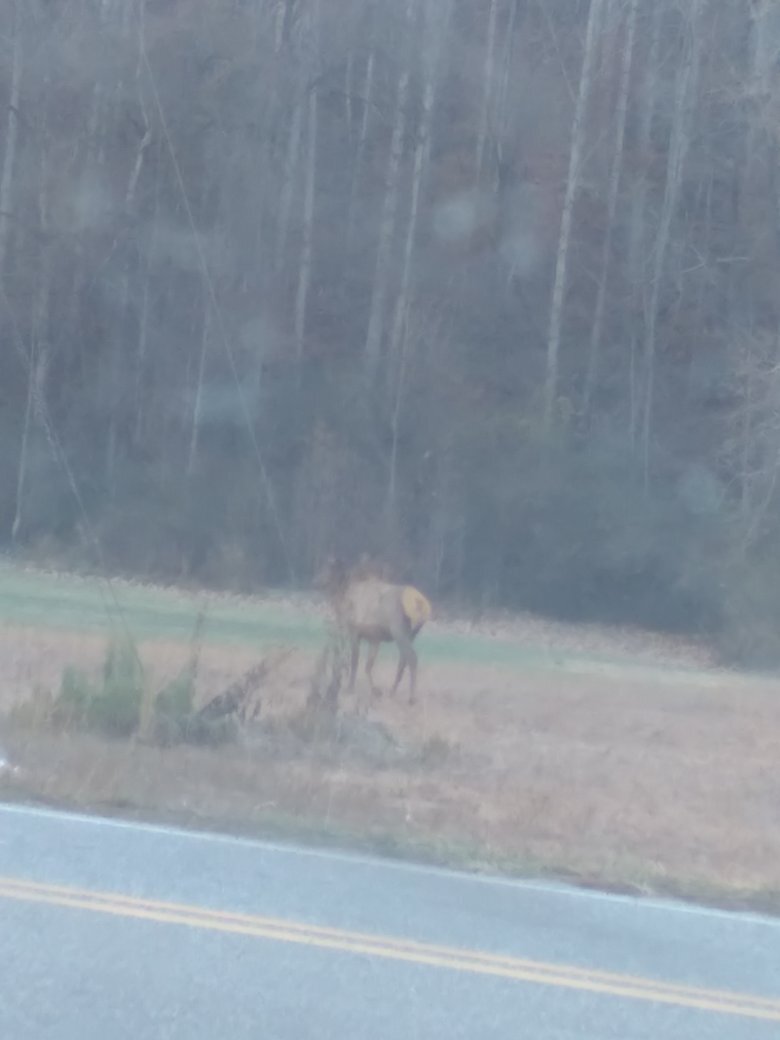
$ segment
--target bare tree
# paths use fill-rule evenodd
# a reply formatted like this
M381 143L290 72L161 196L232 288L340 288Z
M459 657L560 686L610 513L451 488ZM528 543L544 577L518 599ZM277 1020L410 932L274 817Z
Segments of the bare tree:
M306 326L306 310L312 275L314 228L315 186L317 150L317 91L313 86L309 93L307 112L307 157L304 189L302 242L294 320L296 353L299 370L303 357Z
M766 533L768 525L774 523L773 510L780 486L780 365L777 360L777 337L767 334L752 335L743 334L733 346L735 403L728 432L726 451L734 463L739 485L737 542L740 553L744 555Z
M0 277L4 274L9 231L13 214L13 205L12 192L18 134L23 57L20 0L11 0L12 15L10 44L11 50L11 74L2 168L0 175Z
M649 479L653 408L655 388L656 327L663 276L674 216L677 208L686 158L690 142L691 123L696 102L695 90L697 86L703 39L702 12L708 0L693 0L689 10L688 35L689 43L687 56L679 63L675 88L673 119L668 149L665 186L654 247L652 274L646 313L644 344L644 395L642 417L643 472L646 486Z
M305 97L295 99L289 131L284 166L284 172L277 227L275 266L279 270L284 262L289 232L293 201L298 182L297 178L298 160L301 140Z
M489 128L491 109L497 79L496 64L496 43L498 12L498 0L489 0L483 75L482 96L476 151L476 180L480 181L482 173Z
M366 380L370 385L375 381L379 367L385 326L386 304L389 292L392 247L396 230L396 222L400 185L401 166L404 150L410 77L409 56L409 46L414 20L416 0L406 0L405 11L404 53L400 55L400 69L397 87L394 123L386 174L384 202L380 226L376 265L374 277L364 355L364 368Z
M630 0L627 12L617 104L615 137L609 178L606 229L602 247L598 289L590 340L590 350L583 399L583 411L588 413L597 376L607 297L609 269L614 234L622 166L631 79L631 75L639 0Z
M389 524L395 511L399 436L401 416L407 368L408 330L408 319L411 297L413 260L418 228L420 201L432 127L437 79L442 46L451 17L452 3L448 1L442 8L428 0L424 7L425 29L423 40L425 62L422 107L414 152L409 213L404 244L400 285L395 304L390 339L391 372L395 382L391 419L392 437L386 508Z
M49 346L48 337L52 265L52 244L49 239L49 142L47 109L44 105L40 126L40 152L38 166L37 205L39 225L43 241L37 285L33 297L33 308L30 343L27 356L21 358L26 368L27 382L27 391L17 471L15 510L11 530L12 541L17 542L22 529L28 473L28 455L33 423L36 412L40 414L43 398L43 388L48 362ZM18 342L17 347L21 354L22 344Z
M639 109L636 151L641 166L630 185L630 207L628 263L632 294L630 324L627 333L630 342L629 405L629 433L632 445L636 442L640 414L639 341L638 325L644 312L647 276L647 264L651 249L647 240L649 172L652 133L660 78L659 60L661 32L665 8L661 2L654 6L650 34L638 103Z
M547 436L551 433L554 425L558 382L559 357L564 304L567 281L567 269L572 231L575 202L579 191L584 141L586 108L590 95L604 0L590 0L583 60L572 128L569 166L562 212L551 304L547 342L547 362L544 392L544 425Z
M362 117L351 177L351 188L348 209L346 235L347 249L351 245L354 232L354 224L357 205L357 197L360 187L365 153L369 132L371 115L374 102L374 94L376 51L372 46L367 57L362 89Z

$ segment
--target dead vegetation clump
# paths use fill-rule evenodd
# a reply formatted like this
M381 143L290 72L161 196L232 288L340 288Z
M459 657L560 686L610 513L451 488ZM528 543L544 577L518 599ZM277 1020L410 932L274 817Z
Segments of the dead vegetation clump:
M337 619L332 619L327 629L325 642L315 661L309 682L307 705L312 712L328 710L332 713L338 710L339 698L347 672L349 657L349 645L348 636L343 626L338 623Z
M307 704L291 715L268 719L247 728L242 739L243 746L255 757L276 761L295 760L317 765L346 767L357 764L379 769L402 765L410 755L407 747L398 740L385 723L355 715L340 713Z
M236 741L245 727L259 719L262 708L261 693L271 675L295 653L291 648L280 648L272 651L196 710L193 706L194 676L189 680L187 699L178 704L174 702L174 711L165 711L172 702L165 690L158 695L155 706L158 723L156 738L158 743L183 742L213 745ZM172 742L164 738L159 725L163 720L174 725Z
M429 747L418 748L399 740L384 721L365 718L365 706L356 701L353 712L347 709L342 697L350 677L351 636L337 615L331 619L322 648L316 657L306 683L306 696L301 703L282 705L282 710L261 719L248 719L242 737L243 745L253 753L274 760L296 757L323 764L359 764L382 768L404 764L411 766L427 761L432 753Z
M306 681L306 696L288 698L275 682L284 666L297 656L297 650L282 646L267 651L262 658L229 679L220 692L197 696L202 650L203 616L199 616L189 643L187 659L168 680L157 686L134 641L122 633L108 640L100 668L93 670L69 663L63 667L57 692L39 685L32 696L12 707L7 718L16 729L65 734L78 732L126 740L170 750L179 745L211 747L238 743L245 752L264 760L282 761L303 756L320 763L359 762L380 768L406 760L409 764L427 759L428 752L402 745L386 724L347 713L339 702L348 676L349 638L341 627L334 623Z
M12 725L37 730L88 732L111 738L133 739L163 747L184 743L213 746L236 741L242 728L259 717L262 705L261 692L269 677L295 651L283 647L269 652L221 691L197 705L196 690L202 645L203 615L197 619L185 665L156 692L133 639L124 632L109 639L99 673L94 677L84 668L70 664L63 669L57 694L44 687L36 687L32 696L10 708L8 717Z
M349 634L335 618L328 627L325 642L315 660L308 682L307 696L303 704L283 714L247 728L245 741L250 747L262 749L264 753L282 757L293 749L322 761L359 760L379 766L398 761L402 753L401 746L384 724L345 712L341 698L348 675L350 647Z
M140 724L144 694L143 669L134 643L126 638L114 637L107 645L100 673L93 678L84 668L73 665L66 665L60 678L59 691L55 694L45 687L37 686L31 698L14 706L9 713L11 721L18 725L41 729L50 728L59 731L73 729L93 731L111 737L129 737L137 732Z

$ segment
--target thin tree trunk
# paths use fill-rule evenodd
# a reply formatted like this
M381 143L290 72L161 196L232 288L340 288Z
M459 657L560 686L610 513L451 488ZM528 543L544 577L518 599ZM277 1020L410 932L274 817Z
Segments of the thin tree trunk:
M131 175L129 180L125 203L125 207L128 212L132 209L138 182L142 169L146 151L152 142L153 138L151 128L148 126L140 143Z
M549 438L555 424L555 405L557 396L559 360L564 300L567 281L567 270L575 201L579 190L584 138L585 114L590 93L597 48L597 42L604 0L591 0L588 19L583 61L572 129L568 176L561 220L548 334L546 375L544 393L544 412L543 417L545 433Z
M125 209L129 213L134 203L136 190L147 151L153 141L153 134L146 106L144 100L142 82L143 64L143 45L145 30L145 8L146 0L140 0L137 33L137 57L135 77L137 99L144 125L145 131L137 151L136 158L128 183L125 200Z
M115 483L116 461L119 444L119 420L123 393L122 378L122 360L124 352L124 338L121 328L116 330L110 347L111 353L110 385L107 397L110 403L108 433L106 441L106 468L108 495L109 502L115 497ZM117 312L122 316L122 324L127 323L130 294L130 272L126 258L121 280L120 305Z
M11 67L11 76L2 170L0 174L0 276L4 274L10 227L13 214L12 189L18 136L21 84L23 60L20 0L12 0L13 17L12 22L13 37Z
M121 330L117 330L112 343L111 403L106 461L109 493L109 498L113 498L115 490L114 479L119 434L117 425L120 405L123 392L122 381L122 362L125 346ZM136 157L131 170L125 195L125 215L129 222L131 218L137 189L146 153L153 140L153 135L139 89L138 93L142 114L146 128L137 150ZM130 289L131 273L129 267L129 258L126 257L121 282L121 302L119 310L123 320L121 329L128 328L133 321L130 306ZM141 69L141 48L139 43L139 54L138 69Z
M300 379L303 358L306 327L306 311L312 271L313 253L314 223L318 110L316 88L312 87L309 94L307 120L307 161L305 177L302 243L298 287L296 296L294 326L298 378Z
M778 198L776 167L776 156L778 137L777 121L774 115L777 95L773 81L776 65L776 34L769 19L777 18L775 6L770 0L754 0L751 6L747 47L745 134L744 157L741 165L737 216L747 235L759 238L765 234L765 213L762 208L768 187L770 198ZM774 220L776 249L780 255L780 228Z
M286 0L277 0L275 7L275 12L273 18L274 44L274 52L277 57L282 48L287 12L287 4Z
M388 296L393 242L395 236L401 165L403 155L410 79L409 62L404 60L398 82L394 125L387 168L384 203L380 227L377 255L365 349L365 377L368 384L373 386L379 369L384 331L386 301ZM409 35L412 31L415 0L406 0L406 26Z
M98 142L102 111L104 106L103 87L100 80L96 80L93 87L91 104L87 124L85 158L85 167L91 171L94 165L101 165L103 161L102 149Z
M654 9L652 26L641 93L642 100L636 149L642 168L641 172L634 180L631 193L631 212L629 230L628 260L633 300L631 311L630 336L633 345L629 377L631 406L629 416L629 435L632 447L636 445L640 410L637 406L638 391L637 387L638 367L636 363L636 325L646 310L644 298L646 281L645 270L647 252L646 215L649 176L650 150L658 89L658 71L663 8L662 3L657 3Z
M354 53L353 49L350 49L347 58L345 73L345 120L347 141L351 144L352 139L353 109L353 103Z
M400 287L396 301L390 338L390 358L396 369L394 402L391 420L392 440L386 506L386 527L389 536L394 527L396 512L398 449L407 367L408 341L408 318L411 299L411 285L414 251L416 241L421 194L429 149L435 101L436 81L443 40L448 26L453 4L448 2L444 8L441 21L434 25L428 24L425 36L424 50L426 62L421 114L414 153L410 207L404 245ZM432 17L431 11L426 11L426 21Z
M514 48L516 24L520 0L511 0L511 4L507 28L498 102L496 107L497 111L497 122L499 133L499 148L508 131L509 96Z
M748 363L745 367L744 392L745 399L743 405L741 428L741 459L740 482L741 486L740 501L740 513L744 531L748 529L752 508L750 469L749 463L753 446L753 365Z
M589 359L584 391L583 410L586 414L589 410L593 391L596 383L603 330L609 269L622 166L631 79L631 74L638 8L638 0L631 0L628 11L617 106L617 126L609 181L606 229L602 249L598 290L591 335Z
M409 306L414 249L417 235L420 198L429 149L435 100L436 82L441 51L441 42L446 32L453 5L449 2L445 5L441 22L431 31L426 34L427 60L422 102L422 109L414 153L409 216L404 245L400 287L395 306L390 341L390 357L396 358L405 336L406 319Z
M263 298L268 291L270 275L282 268L289 227L289 217L294 189L298 142L294 133L288 136L282 183L278 188L274 185L277 147L253 148L255 180L259 190L252 203L256 213L254 253L261 261L247 270L242 284L246 291L250 278L259 297ZM256 11L254 22L254 34L257 40L256 47L260 47L269 37L273 39L272 58L262 70L262 101L258 106L257 118L261 133L267 142L281 140L282 122L282 107L279 102L281 72L289 55L283 54L288 10L285 1L272 4L251 4ZM298 117L297 133L300 134L300 115L297 104L292 115ZM272 252L266 247L269 239L273 239L274 247ZM277 203L276 191L281 199ZM224 179L221 186L225 190Z
M135 444L139 444L143 433L146 400L144 381L148 348L148 338L150 299L153 266L155 258L160 210L160 193L162 138L158 142L155 169L154 207L148 244L139 318L138 337L136 352L135 418L134 435Z
M654 253L654 259L644 338L644 368L645 382L642 421L643 469L645 487L649 483L650 453L654 399L656 341L656 325L662 279L674 216L676 212L683 172L689 144L690 119L698 77L701 51L701 12L705 0L694 0L691 16L691 53L682 57L677 75L674 116L668 151L665 190L659 218Z
M478 184L481 180L490 120L491 103L494 93L494 86L496 78L495 64L497 15L498 7L498 0L490 0L488 18L483 77L482 100L481 105L476 154L476 179Z
M45 106L42 116L38 193L38 220L43 244L38 273L38 282L32 318L32 334L27 362L28 385L22 434L17 472L15 512L11 530L12 541L16 543L22 528L28 467L28 451L38 388L42 385L48 356L48 339L52 258L52 248L49 240L48 185L49 170L48 161L48 131L47 112ZM44 83L48 93L48 78Z
M15 511L11 532L12 543L16 543L21 529L23 514L23 509L27 472L28 449L32 414L33 410L34 384L37 377L36 368L34 357L31 353L27 375L27 391L24 417L17 472Z
M360 187L364 157L370 124L370 116L373 103L373 96L375 76L375 52L373 47L368 55L362 93L363 99L363 114L353 168L353 172L347 218L346 241L348 252L353 240L355 219L357 207L357 199Z
M200 423L201 423L203 389L205 370L211 330L211 301L207 298L205 302L200 353L196 386L192 412L190 440L187 468L187 475L191 477L195 470L197 463Z
M702 223L701 247L703 255L708 257L714 255L713 232L713 196L715 176L714 168L706 179L706 190L704 194L703 206L704 212ZM695 342L701 342L705 334L706 312L707 304L710 298L710 286L708 277L703 276L698 279L698 288L694 309L695 317L693 323Z
M276 245L275 268L280 271L284 263L285 253L288 238L292 206L297 180L297 170L302 130L303 106L303 97L297 101L292 115L284 166L284 180L280 203Z

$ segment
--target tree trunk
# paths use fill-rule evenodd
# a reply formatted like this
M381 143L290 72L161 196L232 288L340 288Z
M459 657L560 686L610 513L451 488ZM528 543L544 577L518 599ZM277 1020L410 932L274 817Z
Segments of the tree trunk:
M297 169L302 127L304 98L296 100L291 122L284 165L284 181L281 194L277 232L275 266L278 271L283 267L288 236L293 201L297 179Z
M200 354L191 421L190 441L187 468L188 476L192 476L196 468L198 451L199 431L201 419L203 388L205 372L211 329L211 302L207 297L204 302L204 311Z
M32 330L29 352L25 360L28 380L22 435L17 473L15 511L11 532L12 542L17 542L22 528L28 465L28 452L33 419L36 409L37 392L43 382L48 356L50 293L50 286L52 262L52 248L49 238L49 215L48 182L49 177L47 112L44 107L41 120L41 133L38 193L38 213L39 227L43 242L41 255L39 259L38 282L34 299L34 307L31 324Z
M11 537L13 544L17 541L21 528L23 516L23 507L27 473L28 449L33 409L34 385L37 374L33 356L29 359L27 391L17 473L15 511L11 532Z
M585 114L590 93L594 66L597 53L597 42L604 0L591 0L590 4L583 60L572 128L568 175L561 220L547 342L547 361L544 394L544 428L547 438L552 433L555 422L555 409L558 385L559 357L564 301L567 282L567 269L573 219L574 207L579 189L584 139Z
M353 110L354 50L350 49L347 58L345 73L345 120L347 140L351 147L353 129Z
M603 240L597 297L591 333L589 358L583 400L583 412L587 414L597 378L606 304L609 269L622 166L631 79L631 74L638 8L638 0L630 0L623 49L621 72L617 104L617 125L609 180L606 233Z
M694 106L701 52L701 11L706 0L693 0L691 14L691 43L690 54L684 56L678 69L675 93L675 108L668 150L664 196L658 222L644 339L644 394L642 416L643 473L646 487L649 482L650 460L650 446L654 400L656 340L656 325L662 280L673 221L676 211L689 141L691 114Z
M21 0L10 0L13 11L12 24L12 41L11 76L2 170L0 174L0 277L4 274L10 227L13 216L13 180L18 136L20 99L23 58L21 22Z
M408 341L408 315L410 303L411 272L418 217L420 196L434 101L434 80L432 75L426 80L421 124L415 149L411 203L406 235L400 288L396 301L390 340L390 355L395 371L395 390L391 422L392 438L386 509L389 525L395 510L398 444L405 379Z
M130 292L130 273L126 260L120 283L120 303L117 311L121 316L121 328L116 330L111 347L110 371L108 391L105 396L109 403L108 435L106 439L106 484L109 502L115 498L115 482L116 462L120 439L119 421L123 395L122 372L122 365L124 354L124 338L122 333L128 324Z
M482 99L477 140L476 159L476 178L478 184L481 180L490 121L491 106L496 78L495 61L498 0L490 0L489 6L483 77Z
M426 34L426 63L421 115L415 146L413 165L409 216L404 244L400 286L395 306L390 341L390 358L397 358L405 340L405 324L409 306L414 249L416 240L419 215L419 206L430 141L435 101L436 83L441 52L441 42L446 33L452 9L452 2L444 4L441 21Z
M397 90L394 124L386 175L384 203L380 226L379 239L364 357L364 371L367 384L371 386L375 383L380 363L384 330L386 302L389 291L392 249L396 226L401 164L404 148L410 75L408 53L403 55ZM412 31L415 0L406 0L407 41Z
M654 6L652 26L641 93L642 105L639 117L636 149L642 171L635 177L631 192L628 256L628 264L632 293L632 304L629 321L629 334L633 345L629 377L630 382L629 391L631 406L629 413L629 436L633 447L636 443L640 410L637 404L640 393L637 381L639 377L640 366L636 363L636 329L644 312L645 272L646 258L649 250L646 231L646 216L652 131L658 91L660 41L664 6L659 2Z
M306 311L312 271L313 253L315 194L317 139L317 93L315 87L310 88L307 110L307 161L305 179L302 243L298 285L296 297L294 325L298 378L300 380L304 351L306 324Z
M134 428L134 439L136 446L140 443L143 433L146 410L146 396L144 382L147 359L150 297L157 242L160 213L160 196L162 140L159 138L156 152L155 171L154 204L148 243L145 255L145 268L138 325L138 339L136 349L135 421Z
M348 207L346 235L347 253L353 242L355 217L358 201L364 157L370 124L370 117L373 104L373 96L375 76L375 52L373 47L368 55L362 91L363 101L363 114L353 167L351 189Z
M509 95L517 18L520 0L511 0L511 4L507 28L498 102L496 107L499 138L499 149L503 144L503 140L508 132Z

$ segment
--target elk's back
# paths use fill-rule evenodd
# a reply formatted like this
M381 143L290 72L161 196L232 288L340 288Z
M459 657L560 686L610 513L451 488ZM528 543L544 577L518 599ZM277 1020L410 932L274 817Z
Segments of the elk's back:
M345 598L344 607L345 618L352 628L369 640L386 641L393 639L400 626L407 622L415 634L431 615L431 605L422 593L410 586L401 586L373 579L355 581L349 588Z

